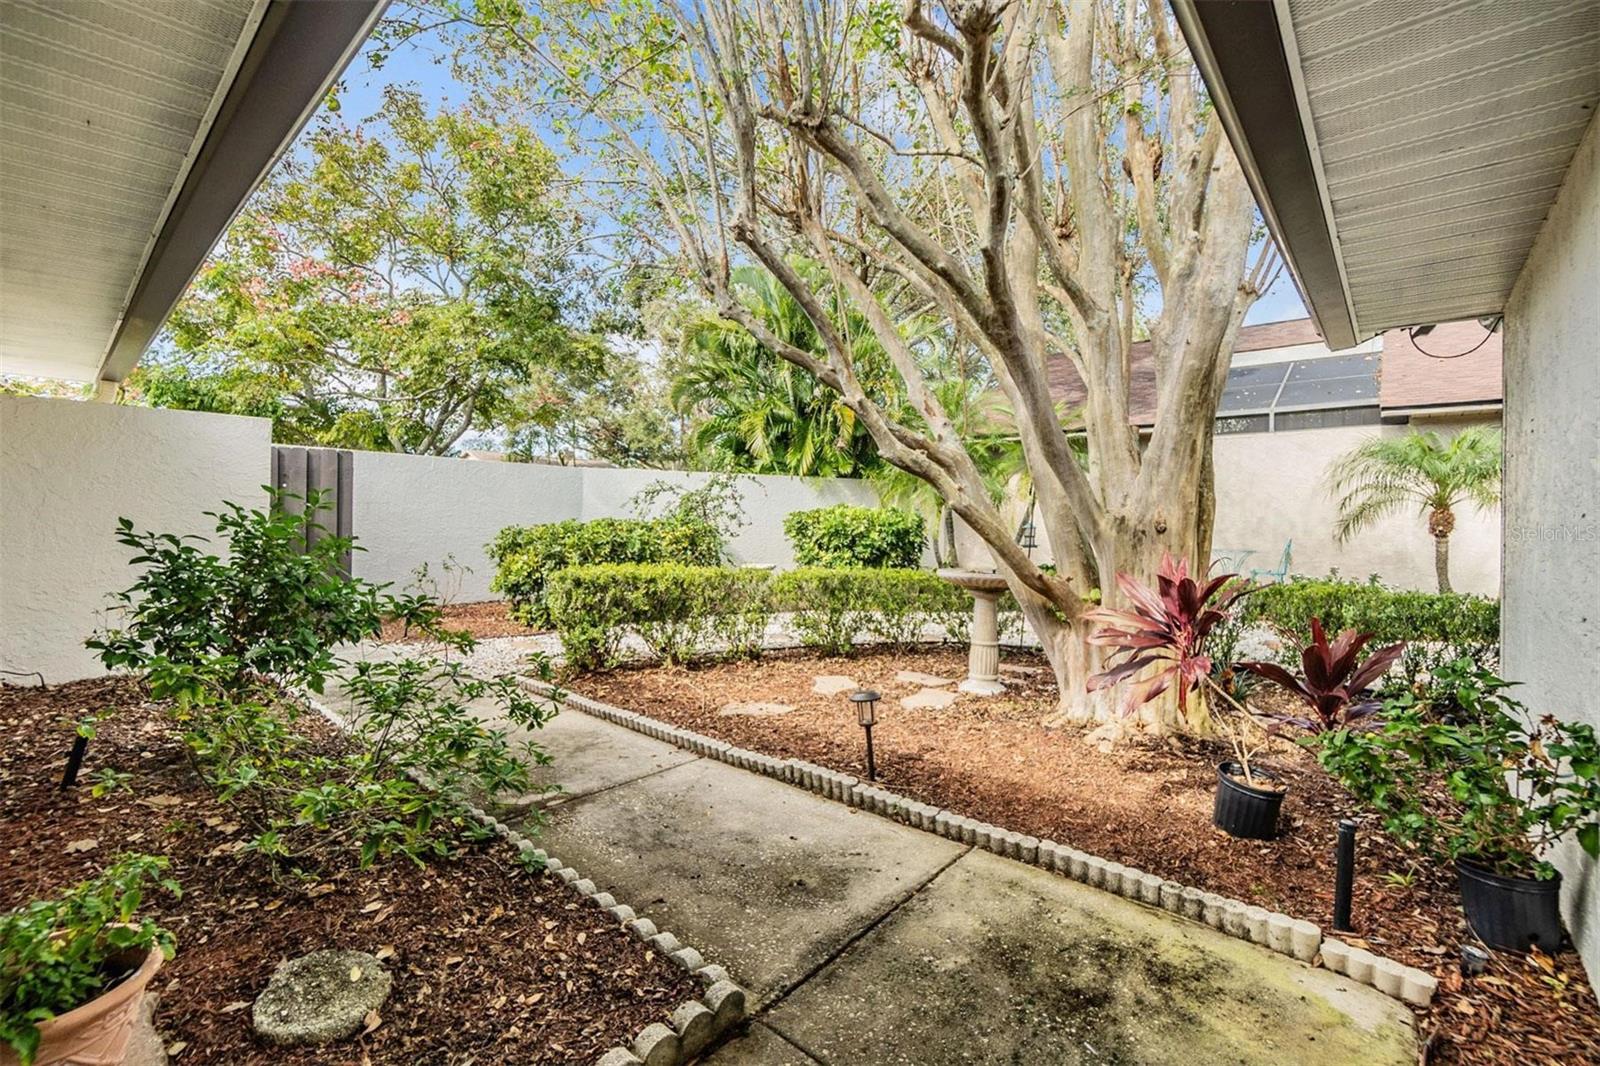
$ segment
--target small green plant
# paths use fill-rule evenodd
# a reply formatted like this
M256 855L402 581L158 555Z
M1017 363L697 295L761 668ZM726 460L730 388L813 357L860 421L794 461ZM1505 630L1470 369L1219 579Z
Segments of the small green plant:
M792 546L797 566L811 568L917 568L921 563L926 543L925 519L919 514L892 508L872 508L840 504L822 508L793 512L784 519L784 531Z
M1342 728L1321 734L1315 747L1321 765L1379 817L1389 834L1439 862L1467 859L1503 875L1549 879L1556 873L1545 857L1555 842L1571 834L1590 857L1600 857L1600 747L1592 725L1561 722L1549 716L1535 720L1506 692L1510 683L1464 659L1443 670L1465 712L1457 722L1442 721L1407 694L1387 701L1377 729Z
M173 934L137 914L147 889L153 886L179 896L180 886L165 874L169 864L165 858L146 855L124 855L94 879L78 885L56 898L34 902L0 916L0 1038L17 1053L23 1066L32 1064L41 1037L37 1025L90 1001L143 960L152 948L158 948L170 959L176 946Z
M116 792L131 791L134 774L109 767L99 767L91 776L91 796L98 798Z
M308 496L303 514L288 513L285 494L273 493L273 507L254 511L229 502L212 514L227 553L210 553L207 539L135 530L129 518L118 519L117 540L135 552L129 564L142 569L132 585L115 596L124 622L85 641L106 666L144 672L156 697L194 695L204 686L239 698L263 683L320 690L335 665L335 647L379 635L385 617L396 617L443 640L459 644L470 639L441 629L439 605L423 596L389 596L382 587L341 575L338 563L352 541L324 534L315 517L322 505L319 494Z

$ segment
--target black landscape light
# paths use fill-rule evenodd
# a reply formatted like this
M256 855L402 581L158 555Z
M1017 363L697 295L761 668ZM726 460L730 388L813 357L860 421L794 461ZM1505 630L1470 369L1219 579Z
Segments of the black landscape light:
M865 733L868 779L875 782L876 777L872 730L876 722L876 706L880 698L879 692L863 689L851 692L848 698L855 706L859 724L863 727Z
M76 731L63 776L59 786L62 791L75 786L87 748L90 735L86 729L81 728Z
M1342 819L1338 824L1336 855L1336 877L1333 919L1333 930L1344 932L1353 931L1351 911L1352 901L1356 835L1356 823L1349 819Z

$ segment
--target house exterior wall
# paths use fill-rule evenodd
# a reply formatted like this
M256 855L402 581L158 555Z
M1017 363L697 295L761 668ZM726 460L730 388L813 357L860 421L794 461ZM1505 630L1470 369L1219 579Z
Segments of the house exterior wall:
M83 646L85 638L108 622L109 595L130 584L129 551L114 540L117 518L127 516L139 529L210 535L215 523L203 514L226 500L259 507L266 501L263 485L270 481L269 420L131 407L56 399L0 396L0 670L41 673L49 684L99 674L99 664ZM5 674L7 682L27 683L26 679Z
M1505 385L1506 468L1502 664L1506 676L1523 684L1517 695L1534 711L1600 726L1600 456L1600 125L1592 120L1567 172L1561 191L1536 240L1506 308ZM1600 870L1571 842L1554 859L1564 875L1563 900L1567 922L1591 973L1600 972Z

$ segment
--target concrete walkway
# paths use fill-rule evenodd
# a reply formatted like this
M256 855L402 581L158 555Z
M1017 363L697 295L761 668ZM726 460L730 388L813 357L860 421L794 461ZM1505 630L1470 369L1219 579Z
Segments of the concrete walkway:
M695 755L569 709L537 737L555 761L538 774L564 791L540 798L546 825L537 831L548 850L722 966L751 993L752 1023L707 1060L717 1066L779 1066L988 1063L1031 1064L1296 1064L1382 1066L1414 1063L1417 1049L1409 1010L1375 990L1171 915Z

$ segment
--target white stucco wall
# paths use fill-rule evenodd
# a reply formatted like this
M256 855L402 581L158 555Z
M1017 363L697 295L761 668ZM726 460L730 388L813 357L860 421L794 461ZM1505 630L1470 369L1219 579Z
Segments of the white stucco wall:
M422 562L436 575L447 555L470 569L452 594L461 602L489 599L493 567L483 548L504 526L635 515L630 501L652 482L665 481L689 487L703 485L710 475L675 471L574 467L445 459L383 453L356 452L354 466L352 529L360 548L353 557L354 573L370 580L406 586ZM879 501L871 485L858 481L741 475L737 485L742 494L747 522L728 546L734 562L791 565L794 559L781 528L788 512L844 502L874 507Z
M100 673L99 663L81 646L91 632L105 624L108 595L130 584L129 551L115 541L116 519L127 516L137 528L184 534L212 534L215 523L203 514L226 500L259 507L266 499L262 486L270 480L270 423L263 419L129 407L65 400L0 396L0 670L42 673L50 684ZM8 682L28 683L7 674Z
M1524 684L1517 694L1535 711L1600 726L1600 125L1591 120L1556 201L1540 232L1506 308L1505 375L1506 478L1502 664L1506 676ZM1563 896L1567 920L1591 973L1600 973L1600 870L1571 842L1555 858L1565 877Z
M483 548L506 526L582 518L582 468L469 460L371 452L354 452L352 528L359 550L352 557L352 570L359 577L403 587L411 582L416 568L425 562L442 583L441 565L448 555L466 569L458 590L440 588L461 602L489 599L493 567Z
M795 561L782 527L784 518L792 512L843 503L876 508L879 496L868 482L850 479L827 479L753 475L741 475L735 484L742 497L747 524L730 540L729 553L734 562L789 567ZM583 518L624 517L634 514L629 502L640 491L654 482L665 481L688 488L703 486L712 475L688 472L630 469L592 468L583 470Z
M1351 541L1340 545L1333 536L1338 510L1327 484L1328 466L1371 436L1403 436L1412 427L1397 425L1297 430L1266 434L1230 434L1215 438L1216 518L1213 542L1219 549L1250 550L1244 568L1275 568L1286 542L1293 540L1291 572L1320 578L1334 569L1344 578L1363 580L1376 573L1386 583L1405 588L1435 590L1434 547L1424 516L1412 511L1385 517ZM1496 595L1499 587L1499 514L1468 507L1458 511L1456 530L1450 541L1452 585L1457 591ZM1462 428L1461 422L1417 423L1417 428L1448 434Z

